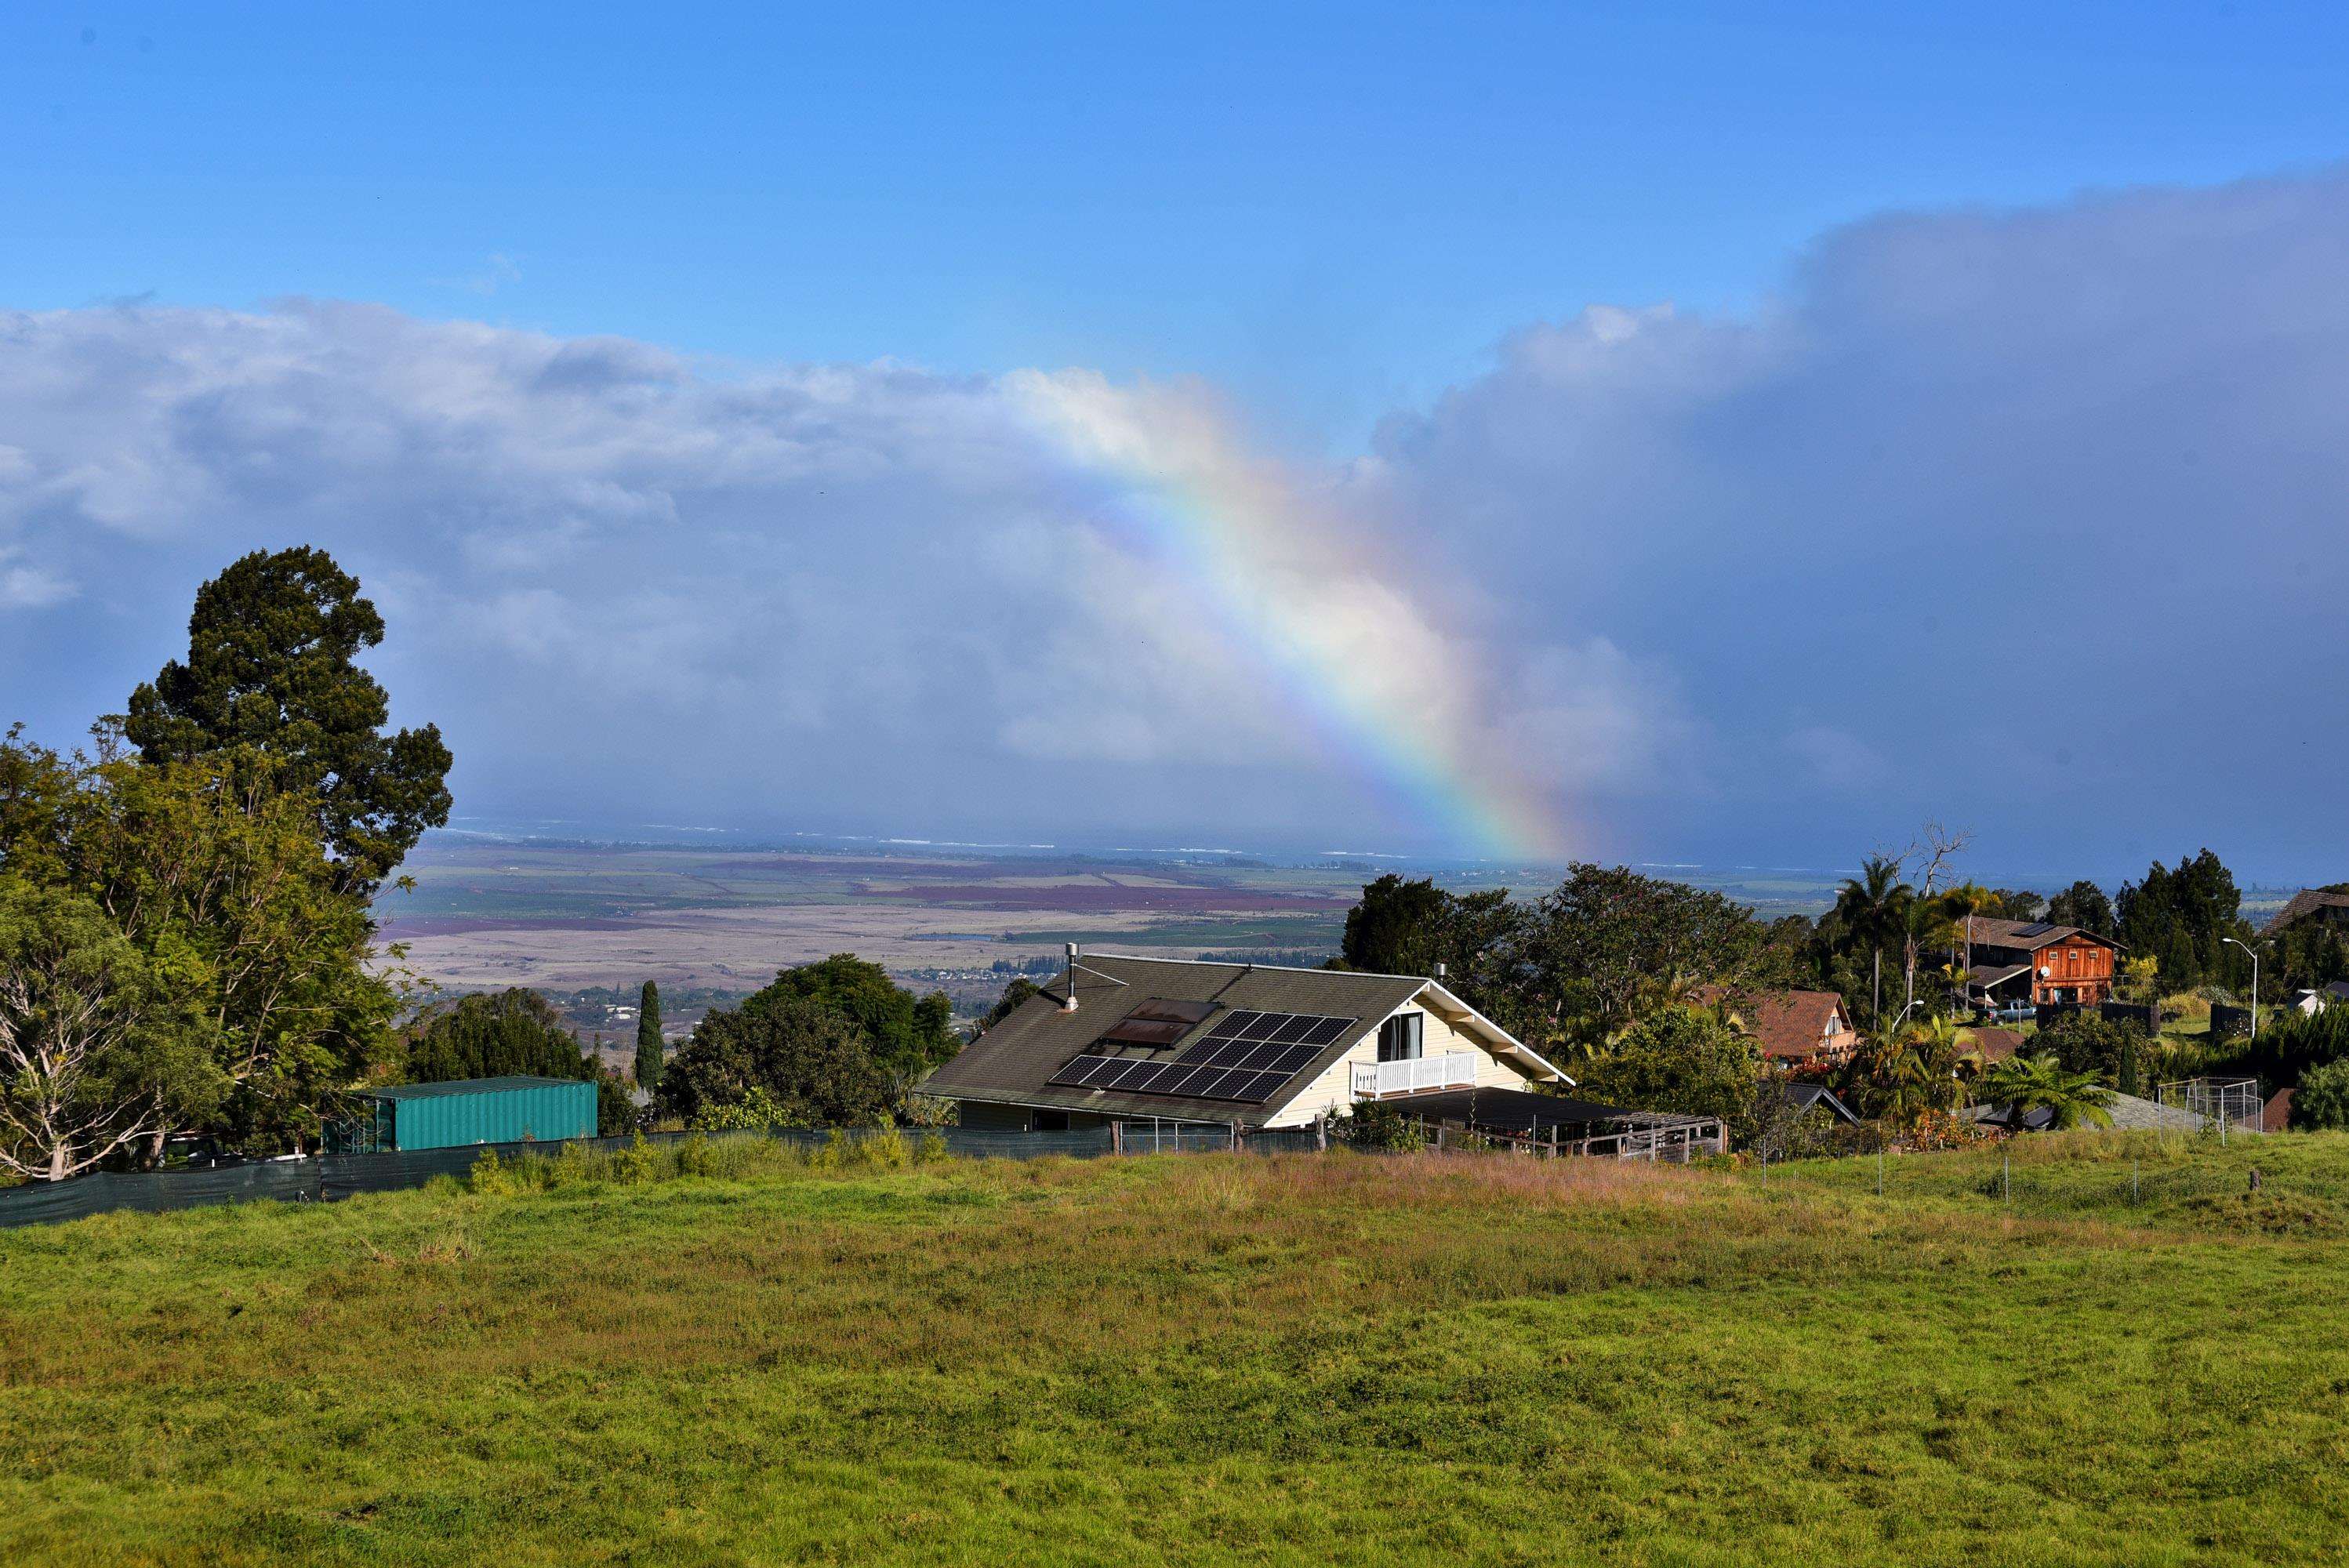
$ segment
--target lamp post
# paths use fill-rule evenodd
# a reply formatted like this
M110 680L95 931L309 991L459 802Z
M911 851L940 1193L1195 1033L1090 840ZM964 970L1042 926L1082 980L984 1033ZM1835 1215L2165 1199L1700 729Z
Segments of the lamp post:
M2251 1037L2255 1040L2259 1026L2258 1012L2258 980L2260 958L2256 950L2245 943L2231 937L2222 937L2222 942L2238 946L2251 955L2252 965L2251 1006Z

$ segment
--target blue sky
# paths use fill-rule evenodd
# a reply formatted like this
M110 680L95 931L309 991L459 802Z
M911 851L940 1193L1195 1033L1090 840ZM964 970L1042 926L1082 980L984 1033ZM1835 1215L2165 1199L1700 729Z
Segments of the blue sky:
M1476 372L1504 331L1601 302L1737 309L1774 288L1798 249L1833 224L1890 209L2051 201L2085 187L2209 182L2332 160L2349 146L2339 7L2123 5L1922 7L1133 6L56 6L36 0L0 17L0 135L16 152L0 176L0 299L23 309L150 294L165 303L245 305L289 294L378 301L422 315L471 315L564 334L623 334L705 354L813 360L900 359L953 374L1034 366L1206 376L1246 400L1273 437L1344 448L1379 414Z
M316 542L358 573L392 626L376 659L401 720L441 723L471 818L1037 840L1466 851L1480 787L1541 802L1575 852L1641 860L1841 866L1935 818L1977 830L1982 870L2113 881L2207 845L2268 882L2349 880L2336 804L2349 758L2348 531L2349 294L2349 21L2293 7L1974 7L1957 19L1850 8L880 8L63 7L34 3L0 17L0 717L64 744L175 653L194 587L242 551ZM1191 614L1167 584L1240 570L1278 625ZM1218 537L1165 501L1204 492L1245 498Z

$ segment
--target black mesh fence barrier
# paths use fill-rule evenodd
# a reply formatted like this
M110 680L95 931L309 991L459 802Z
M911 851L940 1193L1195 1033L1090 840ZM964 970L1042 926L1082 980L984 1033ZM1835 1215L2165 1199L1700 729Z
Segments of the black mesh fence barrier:
M592 1151L628 1149L636 1140L632 1136L569 1140L475 1145L399 1152L341 1154L150 1173L94 1173L61 1182L36 1183L0 1191L0 1228L67 1221L111 1211L152 1212L252 1200L335 1201L358 1194L419 1188L440 1175L462 1179L487 1152L510 1160L532 1154L554 1157L568 1147ZM666 1145L695 1138L765 1137L808 1151L895 1136L923 1152L959 1159L1021 1159L1226 1151L1236 1146L1229 1128L1144 1123L1036 1132L936 1129L778 1129L763 1132L647 1134L647 1141ZM1266 1153L1313 1151L1322 1145L1316 1129L1245 1132L1237 1144L1242 1151Z

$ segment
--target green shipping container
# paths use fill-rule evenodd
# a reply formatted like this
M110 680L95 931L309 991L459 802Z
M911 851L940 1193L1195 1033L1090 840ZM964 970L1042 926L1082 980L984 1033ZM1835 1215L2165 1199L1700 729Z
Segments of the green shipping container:
M365 1098L372 1102L372 1118L363 1114L350 1130L347 1144L353 1151L411 1150L529 1140L543 1141L595 1136L598 1093L594 1082L535 1077L508 1077L398 1086L368 1091Z

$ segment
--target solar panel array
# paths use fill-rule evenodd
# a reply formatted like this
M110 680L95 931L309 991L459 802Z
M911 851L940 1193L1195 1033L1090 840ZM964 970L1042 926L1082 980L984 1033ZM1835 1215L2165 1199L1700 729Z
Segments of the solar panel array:
M1172 1058L1083 1054L1074 1058L1049 1081L1055 1086L1259 1104L1348 1030L1357 1019L1236 1009L1215 1022L1206 1034Z

